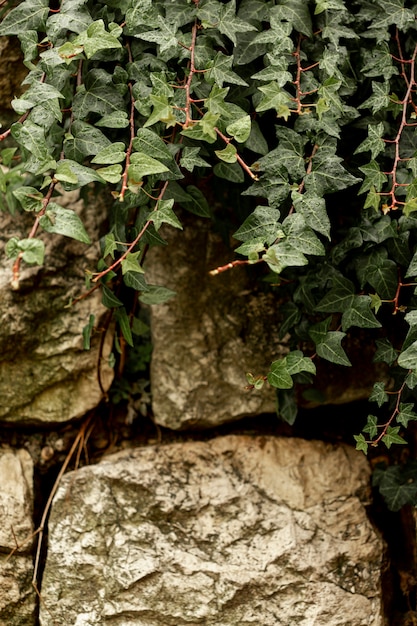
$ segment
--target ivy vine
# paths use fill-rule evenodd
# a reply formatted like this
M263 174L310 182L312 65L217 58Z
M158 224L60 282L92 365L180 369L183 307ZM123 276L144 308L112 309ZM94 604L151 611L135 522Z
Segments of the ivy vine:
M312 381L319 358L347 368L351 365L345 339L352 328L365 329L367 340L375 346L374 361L386 364L387 377L376 382L369 400L375 404L361 433L355 435L357 449L367 452L369 446L403 444L409 423L417 420L415 405L417 382L417 134L416 64L417 50L416 4L407 0L154 0L25 0L18 2L0 2L0 36L18 36L28 72L22 94L11 102L18 119L0 137L10 142L1 152L0 183L3 210L32 212L34 225L24 239L11 238L5 252L13 261L13 288L18 289L21 263L43 264L44 245L39 232L64 234L87 244L91 241L78 215L60 204L61 192L104 184L115 197L107 234L101 239L101 262L87 274L87 291L101 288L104 304L112 310L124 342L133 347L140 323L114 286L122 284L148 305L163 302L174 294L168 289L148 283L143 266L148 247L165 243L159 232L162 224L182 229L179 207L200 217L213 218L213 207L205 191L209 183L234 185L251 210L233 234L238 244L228 264L211 270L214 275L241 265L262 264L274 275L275 289L281 290L285 317L282 332L292 334L290 354L272 363L270 371L248 376L248 387L261 388L266 382L277 389L278 413L291 424L296 418L295 383ZM394 466L376 477L380 485L388 480L388 500L394 508L417 499L417 482ZM91 318L83 331L86 348L95 326Z

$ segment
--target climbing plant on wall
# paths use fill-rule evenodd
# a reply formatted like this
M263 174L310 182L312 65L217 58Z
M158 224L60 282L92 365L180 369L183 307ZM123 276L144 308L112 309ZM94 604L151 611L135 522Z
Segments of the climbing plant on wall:
M18 289L21 264L43 264L44 244L38 233L59 233L89 244L90 238L77 214L60 204L60 192L95 185L106 186L114 197L108 231L100 241L102 257L98 266L87 273L87 289L102 289L103 303L112 310L125 343L133 346L138 323L121 294L136 291L141 302L157 304L174 295L166 287L148 284L143 266L148 247L165 243L159 232L163 223L181 230L179 207L198 216L214 217L206 185L234 186L249 212L233 234L237 245L227 266L212 269L214 275L242 264L261 264L270 270L282 294L284 319L282 332L292 334L291 352L258 376L248 375L249 387L259 388L268 383L277 389L278 413L291 424L296 419L295 383L312 381L319 358L344 367L351 367L346 340L353 328L365 329L366 341L374 345L374 361L386 365L386 376L375 383L370 399L372 408L362 431L355 436L357 448L366 452L369 446L404 444L408 424L416 420L415 402L417 383L417 190L416 3L406 0L164 0L27 0L1 3L0 36L18 36L28 72L22 94L11 102L18 120L0 136L15 143L1 151L0 187L4 210L32 212L34 224L24 239L11 238L5 250L13 265L12 288ZM417 498L417 482L395 465L376 477L393 509ZM95 324L91 318L83 331L86 348ZM122 283L126 290L114 291Z

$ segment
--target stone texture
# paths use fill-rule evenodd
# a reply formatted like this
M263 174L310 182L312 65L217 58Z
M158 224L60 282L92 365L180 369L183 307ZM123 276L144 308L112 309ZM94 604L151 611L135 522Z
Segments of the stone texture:
M20 285L17 291L11 289L12 263L4 254L4 247L11 236L26 237L33 222L33 216L29 214L11 216L0 212L0 396L2 400L0 407L0 421L25 423L64 422L81 416L97 405L103 395L98 380L99 332L94 336L90 352L83 350L82 329L88 323L90 314L96 315L95 324L99 329L105 313L99 290L73 306L67 305L84 291L84 277L86 268L94 271L99 254L97 244L89 246L59 235L39 234L47 245L44 267L22 265ZM90 196L85 204L79 197L78 192L70 192L55 199L63 206L69 206L81 215L92 241L98 241L100 225L104 219L103 198ZM104 357L100 364L102 386L107 390L111 383L113 373ZM105 347L105 356L109 352L112 338L109 332Z
M8 113L5 111L12 109L10 103L12 99L19 96L24 88L22 82L29 71L23 64L23 60L19 42L15 37L11 38L2 36L0 40L0 123L4 122L3 117ZM13 117L16 118L16 113Z
M246 381L245 373L262 374L268 371L271 362L287 351L286 344L279 340L279 323L278 300L270 293L258 293L250 281L245 268L238 268L213 276L209 275L210 270L233 259L233 252L225 246L220 236L212 231L209 220L194 220L189 228L185 222L184 232L168 228L162 233L169 246L152 248L147 259L146 271L149 282L166 286L177 292L177 296L165 304L151 307L151 321L153 348L151 372L154 417L158 424L174 429L204 428L236 420L246 415L275 411L275 396L273 388L266 388L261 391L245 391Z
M33 572L32 556L30 552L33 542L32 540L27 541L33 532L32 512L33 502L33 466L30 455L24 450L15 450L4 448L0 450L0 626L35 626L35 593L31 583ZM10 553L16 546L16 540L19 545L23 544L20 550L9 557Z
M369 493L369 468L365 457L351 448L301 440L231 435L206 442L189 442L125 451L64 477L54 501L49 524L49 546L42 587L41 626L52 626L54 622L71 626L296 626L382 626L380 578L382 543L366 516L365 507Z

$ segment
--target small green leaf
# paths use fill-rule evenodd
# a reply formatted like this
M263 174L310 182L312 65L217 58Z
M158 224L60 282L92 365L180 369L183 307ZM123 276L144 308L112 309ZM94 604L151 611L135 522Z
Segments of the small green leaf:
M189 185L186 190L188 195L192 198L192 202L183 203L184 208L185 208L192 213L201 217L211 217L211 211L207 200L202 192L197 187L193 185Z
M129 166L128 173L129 181L133 183L137 183L141 181L144 176L149 176L149 175L162 173L168 171L168 167L159 161L142 152L134 152L131 157L131 165Z
M368 415L367 419L367 423L365 427L363 428L363 432L368 433L370 438L372 439L377 436L378 429L377 425L378 421L377 417L373 415Z
M368 449L368 445L365 438L363 434L358 434L360 435L354 435L354 438L356 442L356 450L365 452L363 454L367 454Z
M417 414L414 410L414 403L400 403L399 412L396 417L396 421L403 426L407 428L409 421L417 421Z
M139 292L147 291L149 288L145 280L144 275L136 271L132 272L133 271L127 271L123 276L123 280L126 286L135 290Z
M130 252L127 255L121 262L123 275L129 272L136 272L144 275L144 271L139 262L139 258L141 257L141 252L139 251L134 253Z
M389 449L393 443L400 444L405 444L407 443L398 433L401 427L392 427L388 426L386 433L382 438L382 440L385 445Z
M289 389L293 387L293 379L288 371L287 364L285 356L284 358L273 362L270 367L270 370L267 375L267 379L270 384L274 387L281 389Z
M356 326L362 328L379 328L382 326L371 310L371 298L368 296L354 296L350 305L343 314L342 319L342 328L344 332L352 326Z
M42 205L43 195L40 191L33 187L25 186L21 186L14 190L13 189L13 194L17 199L25 211L34 211L38 212L42 209Z
M102 303L105 307L110 308L120 307L123 306L123 302L118 298L115 295L108 287L102 285Z
M99 164L107 164L111 165L117 163L123 162L126 157L125 147L124 143L120 142L116 142L108 146L107 146L98 152L91 162Z
M128 345L132 346L133 348L134 344L130 325L130 321L125 309L125 307L121 306L123 307L118 307L115 311L115 318L119 325L122 332L124 338Z
M293 425L296 419L298 413L298 409L295 394L293 389L277 389L277 412L279 417L283 420L290 425Z
M398 360L398 365L403 368L408 369L417 370L417 341L414 341L407 349L400 353Z
M74 239L83 243L90 244L91 241L80 218L73 210L64 208L54 202L50 202L46 211L45 214L40 217L39 222L40 226L47 232L63 235Z
M148 290L140 295L139 299L142 303L150 305L156 305L165 303L176 295L176 293L170 289L161 286L153 285L148 285Z
M96 315L90 314L89 318L89 322L84 327L82 331L83 341L83 349L86 350L90 350L91 339L91 335L94 328L95 316Z
M75 46L82 46L87 59L91 58L98 52L102 50L120 48L123 46L115 35L105 30L104 23L101 19L94 22L82 33L75 38L71 43Z
M297 350L289 353L286 357L286 364L288 373L292 376L298 373L303 372L307 372L316 375L316 368L314 363L309 357L305 357L301 351Z
M112 165L102 168L98 168L96 171L99 176L104 180L112 184L117 184L121 180L122 174L123 169L121 165L117 164Z
M351 366L351 363L341 345L341 342L346 335L346 333L339 331L328 331L321 342L316 344L316 349L318 356L338 365Z
M385 382L377 382L373 385L373 389L369 397L369 401L377 403L380 408L384 403L388 402L388 396L385 390Z
M397 354L389 340L385 338L375 340L377 349L374 356L373 361L376 362L384 362L391 366L397 358Z
M224 149L220 150L215 150L215 153L218 158L227 163L235 163L237 159L237 150L235 146L232 145L234 144L229 143Z
M226 132L233 137L238 143L242 143L246 141L249 137L251 132L251 119L249 115L247 115L226 126Z
M182 230L182 226L176 215L173 210L174 200L173 199L169 200L163 200L158 203L158 209L152 213L151 217L154 224L156 230L159 230L160 226L164 223L169 224L174 227Z

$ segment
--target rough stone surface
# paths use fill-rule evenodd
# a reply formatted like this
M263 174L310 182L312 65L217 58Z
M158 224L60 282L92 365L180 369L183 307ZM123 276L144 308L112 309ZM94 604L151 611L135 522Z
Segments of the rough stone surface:
M31 583L33 572L32 558L30 551L33 541L28 539L33 532L32 512L33 502L33 467L30 455L24 450L14 450L5 448L0 450L0 626L35 626L35 593ZM23 547L18 551L8 558L11 552L16 546L16 542Z
M351 448L301 440L231 435L206 442L189 442L125 451L66 476L54 500L49 527L49 546L42 587L41 626L57 623L75 626L291 626L382 626L380 579L382 543L367 518L364 507L369 493L369 469L365 457Z
M95 324L99 329L105 313L99 290L71 307L69 303L84 291L84 273L86 269L95 270L98 249L59 235L40 234L46 244L45 266L22 266L20 286L18 291L11 290L12 262L4 255L4 247L11 236L26 237L33 222L33 216L29 214L11 216L0 212L0 396L0 421L24 423L49 422L64 422L81 416L97 405L103 395L98 380L98 359L101 333L95 333L90 351L83 350L82 329L88 323L90 314L96 315ZM55 199L63 206L69 206L81 214L91 239L97 241L100 224L103 219L103 199L91 197L87 203L79 199L78 192L70 192ZM112 379L112 372L105 357L100 364L102 386L107 391ZM104 355L108 355L112 338L108 332Z
M271 362L287 351L287 345L279 340L279 322L278 301L272 294L257 293L249 282L245 268L238 268L211 277L209 271L230 261L234 253L224 245L220 236L212 231L208 220L195 220L190 227L185 226L184 231L166 229L163 235L170 245L152 249L147 259L147 275L149 282L166 286L177 292L177 296L165 304L151 307L153 350L151 372L154 417L157 423L173 429L204 428L232 421L242 417L275 410L275 395L272 389L247 392L245 373L262 374L268 371Z
M12 109L10 103L13 98L18 97L22 90L22 82L29 71L23 64L22 52L17 38L11 38L3 36L0 41L0 114L1 116L0 121L4 122L3 116L8 114L5 112ZM17 114L14 114L15 119Z

